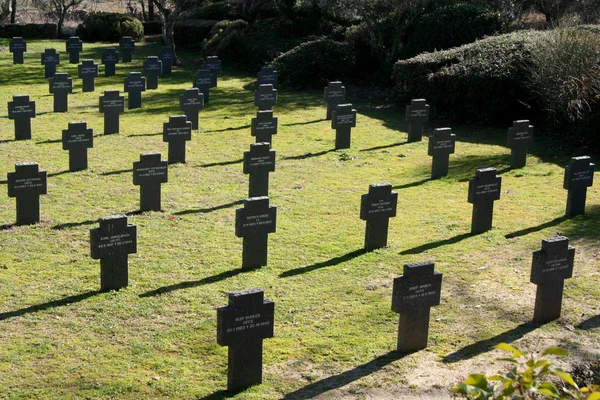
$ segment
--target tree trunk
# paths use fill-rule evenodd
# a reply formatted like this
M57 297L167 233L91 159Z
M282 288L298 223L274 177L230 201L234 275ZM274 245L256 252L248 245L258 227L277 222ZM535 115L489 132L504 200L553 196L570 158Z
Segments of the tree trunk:
M148 21L148 16L146 12L145 6L145 2L144 0L140 0L139 2L141 6L142 12L142 17L143 21Z
M10 19L11 23L15 24L17 5L16 0L12 0L11 5L11 15Z
M154 21L155 19L155 13L154 4L152 0L148 0L148 21Z

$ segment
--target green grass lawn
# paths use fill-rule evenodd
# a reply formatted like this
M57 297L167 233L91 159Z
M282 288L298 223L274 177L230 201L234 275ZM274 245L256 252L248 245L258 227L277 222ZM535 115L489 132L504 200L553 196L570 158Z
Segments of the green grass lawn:
M563 169L572 156L589 155L590 150L571 147L562 140L536 137L524 169L510 171L505 130L453 125L458 140L447 178L430 181L431 158L427 154L427 141L407 144L403 109L350 98L359 114L349 150L334 151L334 137L320 91L292 91L281 88L274 114L279 117L279 132L273 139L277 155L276 171L271 174L270 202L278 207L278 231L269 237L269 265L258 270L241 272L242 240L234 235L235 212L247 194L248 178L242 172L242 155L251 145L250 121L255 115L253 77L228 70L226 64L210 102L200 114L200 129L187 144L187 163L169 166L169 182L163 185L163 212L137 213L140 189L132 184L132 166L142 152L159 151L167 158L167 145L162 140L163 123L179 112L179 95L190 86L200 61L193 53L181 53L185 68L175 67L172 76L161 77L158 90L143 92L143 108L122 113L120 134L103 136L103 115L98 112L99 97L105 89L122 89L128 71L140 71L145 56L158 54L158 44L139 44L132 64L117 64L117 76L96 79L96 93L82 93L75 65L69 65L63 42L29 40L24 66L13 65L6 38L0 64L0 192L0 354L0 399L222 398L227 378L227 349L216 344L216 308L227 304L227 292L258 287L275 302L275 337L264 341L264 383L237 395L236 399L301 398L338 393L357 398L400 388L424 390L435 383L447 387L487 363L489 347L504 340L534 350L553 344L568 348L576 361L597 357L600 335L600 191L597 184L588 191L586 215L564 220L566 191L562 189ZM398 315L391 311L392 282L404 264L431 259L443 275L442 304L432 309L428 349L408 356L395 355ZM577 251L573 277L566 282L562 319L540 327L531 325L536 287L529 280L532 252L541 248L541 240L559 233L568 236ZM129 256L129 287L118 292L98 293L100 262L90 258L89 232L101 217L126 213L138 229L138 252ZM390 221L389 248L362 253L365 223L359 219L360 196L368 191L369 183L390 182L398 193L398 215ZM15 200L7 197L6 176L21 161L35 161L48 172L48 195L41 197L41 224L15 227ZM494 229L478 236L469 236L472 205L467 203L468 179L483 167L496 167L503 177L501 199L495 203ZM60 51L63 62L56 68L74 77L74 93L69 96L69 113L54 114L39 54L51 46ZM84 120L96 133L87 171L68 173L68 152L61 149L61 132L72 121ZM14 94L29 94L38 106L31 141L14 141L13 122L7 118L6 104ZM109 44L85 44L81 59L93 57L99 63L100 54Z

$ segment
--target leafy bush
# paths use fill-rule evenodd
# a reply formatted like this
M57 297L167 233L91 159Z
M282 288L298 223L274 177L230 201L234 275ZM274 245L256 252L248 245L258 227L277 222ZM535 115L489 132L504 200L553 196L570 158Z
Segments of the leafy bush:
M200 8L192 15L193 19L204 20L214 20L218 21L225 20L235 20L241 18L241 14L239 8L227 1L218 1Z
M143 21L142 23L144 31L144 35L152 35L161 34L161 31L162 27L160 21Z
M174 27L174 34L175 44L178 46L196 48L200 48L204 40L211 37L211 31L217 22L218 21L204 20L183 20L179 21L176 21Z
M234 21L220 21L213 25L209 34L209 38L203 41L202 46L203 53L209 55L220 55L234 42L238 40L241 34L245 31L248 26L247 22L241 19Z
M96 13L91 13L84 19L83 23L78 26L77 31L78 36L83 40L90 41L101 41L114 42L119 41L122 36L130 36L135 40L139 40L143 38L144 28L141 22L132 16L127 14L98 12Z
M355 61L355 55L354 50L350 45L328 39L320 39L304 43L285 53L275 59L272 64L278 72L279 82L292 86L321 88L329 81L341 79L352 74Z
M0 27L0 37L9 38L15 37L32 38L49 39L56 38L57 34L57 24L50 23L44 24L35 24L6 24Z

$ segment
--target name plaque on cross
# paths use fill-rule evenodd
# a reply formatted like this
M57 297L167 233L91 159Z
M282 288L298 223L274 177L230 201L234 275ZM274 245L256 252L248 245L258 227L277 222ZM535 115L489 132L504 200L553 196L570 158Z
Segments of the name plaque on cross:
M217 87L218 81L218 76L221 72L221 62L217 56L207 56L203 68L209 71L211 78L211 87Z
M277 209L274 205L269 205L269 198L265 196L251 198L244 200L244 208L236 209L236 224L235 231L236 237L243 237L243 246L242 269L251 269L267 265L268 243L268 234L276 232L276 215Z
M99 74L99 66L95 64L93 59L85 59L78 67L78 77L82 79L83 85L83 92L91 92L95 91L95 79Z
M102 52L101 57L101 61L105 68L105 77L115 76L116 72L116 65L119 61L119 55L118 51L114 48L107 48Z
M257 81L258 85L267 84L271 84L275 89L277 86L278 74L276 70L271 66L265 66L261 68L261 71L257 75Z
M356 126L356 117L357 113L355 109L352 108L352 104L338 104L332 114L332 129L336 129L335 148L337 150L350 148L351 144L351 129Z
M573 157L570 164L565 168L563 188L568 190L566 212L566 216L569 218L584 214L587 194L587 188L593 186L593 181L595 165L589 156L582 156L578 157Z
M74 64L78 64L79 62L80 54L83 49L82 42L79 37L75 36L71 36L66 42L66 52L69 53L69 63Z
M135 49L135 43L131 36L123 36L119 42L119 49L122 54L122 63L130 63L132 60L132 55Z
M49 92L54 95L54 112L68 112L68 94L73 92L73 85L72 78L68 77L68 73L55 73L53 77L49 79Z
M70 122L68 125L68 129L62 131L62 144L63 150L69 150L69 171L73 172L76 171L88 169L88 158L87 149L93 147L93 130L87 128L87 123L84 121L79 121L77 122Z
M197 70L197 74L194 80L193 85L194 87L199 89L199 90L203 95L204 100L204 104L208 104L210 99L209 93L212 83L211 79L211 75L209 71L205 69Z
M128 76L124 79L124 92L128 92L128 109L132 109L141 108L142 104L142 92L146 90L146 78L142 76L141 72L129 72Z
M204 96L198 88L189 88L179 97L180 103L180 110L183 111L188 121L192 122L192 130L199 130L199 111L203 109L204 105Z
M483 169L477 169L475 178L471 178L469 181L468 202L473 204L471 231L472 234L478 234L491 229L492 225L494 201L500 199L501 189L501 182L502 178L496 174L496 168L485 168Z
M273 106L277 103L277 90L270 84L261 84L255 92L255 97L254 104L259 107L259 110L272 110Z
M7 181L8 185L8 197L16 197L16 225L26 225L35 224L40 221L40 205L39 196L47 194L47 174L45 170L40 170L37 162L23 162L15 164L15 172L9 172Z
M161 186L168 181L168 162L161 159L161 154L157 152L149 152L140 155L140 161L133 163L133 185L140 185L140 211L161 211Z
M125 105L124 96L120 96L119 90L105 90L104 95L100 97L99 107L99 111L104 114L104 134L108 134L119 133L120 129L120 113L125 111Z
M455 153L455 147L456 135L452 133L451 128L437 128L432 135L429 136L428 151L428 155L432 157L432 169L431 178L435 179L446 176L448 175L449 155Z
M186 149L186 141L191 140L192 126L191 122L187 120L185 115L169 116L169 122L163 124L163 141L168 143L168 164L179 163L185 163Z
M21 37L13 37L9 43L9 50L13 55L13 64L24 64L24 54L27 50L27 45L25 40Z
M369 251L387 246L389 218L396 216L398 194L392 191L392 186L388 183L382 183L378 184L373 184L369 185L369 193L361 196L360 219L366 221L366 228L364 244L365 251Z
M158 89L159 77L162 73L162 61L156 56L150 56L143 62L143 72L147 80L147 89Z
M45 66L45 78L49 78L53 77L56 72L56 65L60 63L60 54L54 49L45 49L41 56L41 64Z
M253 197L268 196L269 182L269 173L275 171L275 163L276 151L272 149L270 143L260 143L250 144L250 152L244 152L243 173L249 175L249 186L248 197Z
M255 137L255 142L258 143L263 142L267 142L272 144L272 136L277 134L278 126L278 117L273 117L273 110L265 110L263 111L258 111L256 117L251 119L251 135Z
M324 88L324 100L327 104L326 120L331 120L333 111L335 111L337 105L344 103L346 90L345 86L343 86L342 82L336 81L328 82L328 86Z
M174 51L172 47L168 46L163 46L159 52L158 58L162 61L162 75L170 75L172 71L172 64L176 61L176 56Z
M429 118L429 111L430 107L426 103L426 99L412 99L411 104L406 107L406 111L405 120L409 123L408 142L412 142L421 141L422 139L424 123L428 122Z
M531 125L529 120L518 120L513 122L513 126L508 131L508 145L511 150L510 163L510 168L521 168L526 165L527 151L527 147L532 143L533 131L533 126Z
M31 139L31 118L36 118L36 109L35 102L30 100L29 95L14 95L12 101L8 102L8 118L14 120L15 140L27 140Z

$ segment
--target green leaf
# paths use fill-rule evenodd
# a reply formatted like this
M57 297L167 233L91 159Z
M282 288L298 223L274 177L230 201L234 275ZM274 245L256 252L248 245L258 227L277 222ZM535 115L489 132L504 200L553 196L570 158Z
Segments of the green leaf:
M464 383L467 385L473 386L477 388L484 389L488 388L488 384L485 375L481 374L473 374L468 377Z
M578 388L578 387L570 375L570 374L567 373L559 369L556 369L552 371L553 374L559 377L572 386L576 388Z
M600 400L600 392L595 392L591 394L587 397L587 400Z
M518 361L514 360L516 359L510 358L499 358L495 360L498 361L502 361L509 362L513 363L518 364Z
M538 388L538 392L552 397L558 398L560 397L560 393L556 386L553 384L549 382L542 382L539 386Z
M550 347L543 352L542 355L551 355L564 356L568 355L568 351L565 349L558 347Z
M509 351L513 353L513 357L520 357L526 355L523 353L518 349L506 343L501 343L493 347L495 347L495 348L507 351Z

